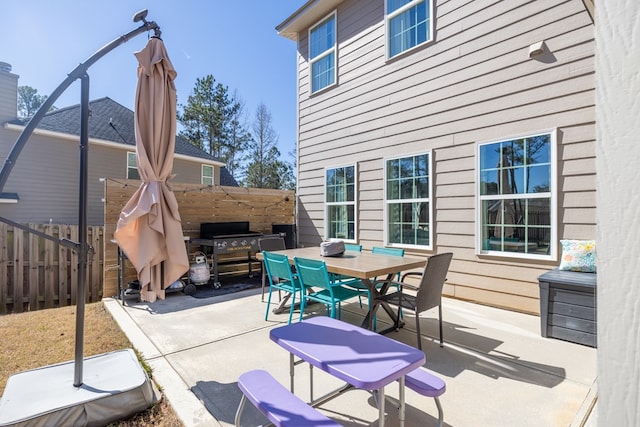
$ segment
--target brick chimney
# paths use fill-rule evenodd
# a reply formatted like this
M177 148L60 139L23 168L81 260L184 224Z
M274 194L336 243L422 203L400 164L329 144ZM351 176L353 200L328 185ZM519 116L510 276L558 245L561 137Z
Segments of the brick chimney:
M0 125L6 122L17 118L17 104L18 94L17 96L18 80L19 76L10 72L12 68L10 64L4 62L0 62Z

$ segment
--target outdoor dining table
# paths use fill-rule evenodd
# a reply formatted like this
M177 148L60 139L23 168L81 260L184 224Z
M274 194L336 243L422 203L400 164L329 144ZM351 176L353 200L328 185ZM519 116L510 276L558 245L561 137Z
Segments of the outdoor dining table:
M389 287L388 283L379 288L374 285L374 278L383 278L390 280L399 272L424 267L426 260L421 258L392 256L384 254L376 254L369 252L357 252L347 251L341 256L322 257L319 246L273 251L277 253L287 255L292 266L296 257L320 260L325 261L328 272L360 279L372 294L372 303L362 323L362 327L372 329L372 321L379 306L383 308L394 322L397 314L384 302L375 300L377 297L386 293ZM283 300L277 310L281 310L286 300ZM262 257L259 252L256 257L262 261Z
M405 375L423 365L425 361L425 354L416 348L352 324L326 316L315 316L298 323L294 323L272 329L270 333L270 339L290 353L291 392L294 392L295 357L345 382L346 385L318 399L313 400L313 376L311 380L311 406L317 406L353 388L378 392L379 426L384 426L385 416L385 386L395 381L399 381L399 425L404 427L405 411Z

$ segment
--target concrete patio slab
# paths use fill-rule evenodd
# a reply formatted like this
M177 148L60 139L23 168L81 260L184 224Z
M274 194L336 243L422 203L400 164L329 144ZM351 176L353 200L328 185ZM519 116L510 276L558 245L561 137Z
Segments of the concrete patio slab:
M439 347L437 340L437 311L422 313L421 320L426 367L447 381L447 391L441 398L446 426L578 426L585 422L596 394L596 349L572 343L541 337L538 317L446 298L443 303L445 347ZM154 377L186 426L232 426L241 394L235 382L240 374L251 369L265 369L285 385L289 384L288 353L269 340L269 329L286 323L288 314L269 315L269 321L263 321L267 303L261 301L259 288L206 299L198 299L179 293L167 295L166 300L153 303L130 303L124 306L118 300L106 299L105 304L123 329L154 370ZM323 412L346 426L377 426L377 409L370 393L363 391L351 391L321 406ZM407 390L406 427L436 425L437 411L433 400ZM391 332L387 336L415 346L414 314L405 312L406 327L397 332ZM310 400L308 367L300 364L296 369L295 392L305 400ZM322 372L314 371L315 398L338 386L337 380ZM359 325L365 311L355 302L343 305L343 319ZM256 410L246 410L243 420L248 426L264 422ZM397 425L397 412L392 404L387 404L387 425ZM390 403L397 399L398 387L390 386L385 389ZM305 315L322 314L324 310L318 305L310 307ZM388 320L383 313L378 320L380 328Z

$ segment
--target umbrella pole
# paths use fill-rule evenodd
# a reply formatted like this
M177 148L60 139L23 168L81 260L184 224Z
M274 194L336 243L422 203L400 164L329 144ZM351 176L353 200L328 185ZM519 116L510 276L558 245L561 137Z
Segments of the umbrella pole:
M89 77L86 72L80 77L81 83L81 118L80 141L80 162L78 221L79 228L78 237L80 248L78 252L78 284L76 298L76 321L75 354L74 387L81 387L83 379L83 359L84 325L87 271L87 256L89 249L87 238L88 172L88 129L89 107Z

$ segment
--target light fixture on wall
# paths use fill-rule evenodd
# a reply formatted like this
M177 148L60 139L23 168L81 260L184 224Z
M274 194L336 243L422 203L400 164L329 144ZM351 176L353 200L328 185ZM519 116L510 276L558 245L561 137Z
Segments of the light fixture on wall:
M544 53L545 49L545 43L544 41L540 41L530 45L529 50L529 57L531 58L537 55Z

